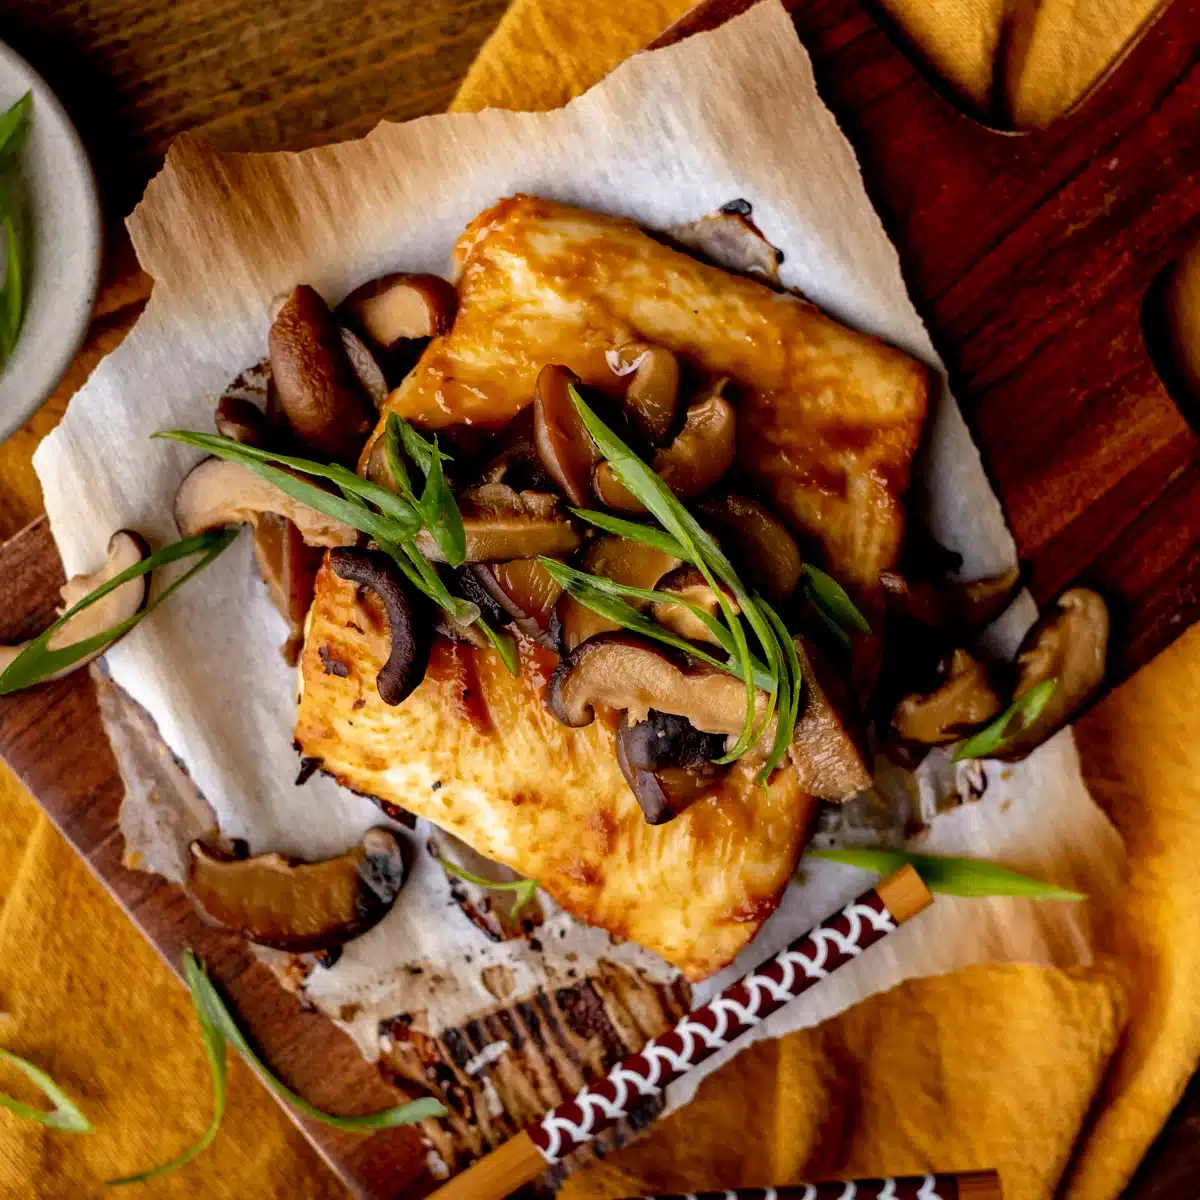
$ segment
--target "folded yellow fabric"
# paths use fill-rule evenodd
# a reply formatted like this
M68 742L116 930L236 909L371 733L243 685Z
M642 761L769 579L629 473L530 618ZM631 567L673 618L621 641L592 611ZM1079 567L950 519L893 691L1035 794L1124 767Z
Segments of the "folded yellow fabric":
M1189 699L1200 692L1200 629L1194 629L1087 718L1077 729L1089 781L1127 839L1133 868L1127 910L1115 917L1103 964L1087 973L991 967L907 985L810 1032L755 1047L705 1084L694 1106L654 1128L644 1141L570 1181L565 1194L577 1199L635 1195L656 1187L723 1185L937 1166L999 1166L1014 1200L1045 1198L1075 1155L1071 1196L1097 1200L1115 1195L1175 1100L1200 1051L1194 983L1200 969L1200 719ZM91 1138L54 1134L0 1111L0 1200L99 1197L99 1179L160 1161L194 1139L207 1123L207 1071L186 996L139 934L5 771L0 776L0 1012L0 1044L34 1057L77 1097L98 1128ZM1154 5L1148 0L887 0L899 22L954 84L981 105L1005 95L1004 110L1025 123L1050 121L1088 85ZM549 108L578 93L655 36L689 6L687 0L649 0L609 10L578 0L517 0L464 83L457 107ZM213 1151L176 1176L155 1181L153 1195L324 1199L345 1194L273 1101L237 1064L231 1072L230 1111ZM9 535L41 508L28 457L83 376L78 371L52 403L0 451L0 534ZM7 1068L0 1068L0 1089L30 1095Z

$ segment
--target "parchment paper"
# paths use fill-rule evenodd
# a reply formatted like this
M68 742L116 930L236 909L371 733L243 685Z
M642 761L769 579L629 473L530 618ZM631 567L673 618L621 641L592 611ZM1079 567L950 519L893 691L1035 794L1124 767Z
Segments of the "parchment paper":
M525 191L634 218L655 230L701 216L734 198L747 198L765 235L787 253L782 278L835 316L937 365L937 356L902 284L897 257L868 201L852 150L816 94L809 62L782 8L769 1L711 34L631 60L568 108L547 114L448 115L380 127L364 140L296 154L220 155L191 140L179 142L129 223L140 260L156 282L146 313L125 342L101 364L35 457L53 530L69 573L97 566L110 530L131 525L160 544L172 538L171 498L194 454L146 437L162 427L211 428L214 397L265 352L269 301L298 282L311 282L333 303L364 279L395 269L449 272L451 243L473 215L505 194ZM231 836L245 837L256 852L272 849L313 858L339 852L381 818L377 807L319 777L297 789L292 735L294 680L278 656L283 630L252 567L249 539L245 538L109 654L111 676L150 713ZM918 843L921 850L988 857L1088 892L1099 902L1114 891L1123 869L1123 847L1082 786L1072 736L1065 732L1018 767L990 769L983 796L935 816L950 793L971 783L934 759L920 785L887 786L884 811L859 804L823 829L822 837L873 843L896 835L914 816L933 821ZM310 980L310 994L333 1016L350 1000L361 1007L352 1029L368 1055L376 1049L376 1018L420 1006L433 1027L491 1003L477 971L498 955L516 959L519 991L553 977L556 966L525 950L494 947L450 905L440 871L424 855L389 919ZM1088 905L939 898L933 910L762 1026L763 1037L810 1025L897 981L983 961L1083 963L1090 959ZM956 406L945 393L937 401L914 495L939 540L963 553L968 578L1012 564L1015 548ZM779 912L736 964L696 991L700 999L866 886L869 876L828 863L808 862ZM602 954L658 971L649 956L585 930L573 934L588 960ZM158 865L179 860L151 843L163 822L128 819L131 849ZM418 996L400 967L414 961L438 963L443 984ZM992 638L1010 649L1034 614L1027 597ZM676 1104L694 1088L698 1075L670 1098Z

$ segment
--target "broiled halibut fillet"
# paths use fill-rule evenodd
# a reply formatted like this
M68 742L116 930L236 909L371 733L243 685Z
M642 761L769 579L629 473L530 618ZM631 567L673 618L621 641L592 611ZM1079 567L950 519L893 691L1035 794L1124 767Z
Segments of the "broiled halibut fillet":
M544 710L541 697L554 657L525 645L520 678L511 677L496 655L439 641L426 679L400 706L387 707L378 696L374 680L389 648L387 618L371 593L357 601L355 584L338 579L327 564L321 568L301 665L303 687L296 736L304 755L315 756L341 783L416 812L461 838L481 853L533 879L573 915L653 950L697 981L730 961L776 907L805 842L814 806L789 765L776 772L766 793L754 783L754 768L744 762L734 765L718 792L693 804L668 824L649 826L616 763L613 723L599 720L584 729L567 729Z
M741 469L755 479L811 551L819 548L836 577L861 592L875 589L878 572L895 564L903 536L902 499L926 410L928 372L905 354L837 324L804 301L696 261L645 235L632 223L518 195L480 214L458 242L459 310L452 330L431 342L416 368L388 398L375 437L392 410L426 429L464 423L497 428L532 401L536 376L546 363L563 363L590 385L615 388L609 353L632 341L664 346L693 368L732 379ZM374 602L325 568L320 573L301 665L303 688L296 734L300 747L344 783L424 816L541 885L578 918L641 943L698 980L730 961L773 911L803 849L814 805L789 767L777 772L767 793L753 784L753 766L736 764L720 790L664 825L648 826L616 763L611 720L569 730L544 711L540 694L550 667L527 648L521 679L510 678L494 654L440 647L425 682L401 705L390 709L378 699L374 677L387 653L387 628L381 612L366 621Z
M800 298L712 267L652 239L631 222L523 195L502 201L475 219L457 243L459 310L452 330L430 344L418 365L388 399L384 408L429 429L463 422L501 424L532 401L537 373L547 362L566 365L588 383L611 388L615 379L606 354L628 341L664 346L688 362L733 381L730 397L738 408L738 463L769 495L780 515L824 551L829 568L845 584L874 590L879 572L894 565L903 538L903 497L927 408L928 371L912 357L839 324Z

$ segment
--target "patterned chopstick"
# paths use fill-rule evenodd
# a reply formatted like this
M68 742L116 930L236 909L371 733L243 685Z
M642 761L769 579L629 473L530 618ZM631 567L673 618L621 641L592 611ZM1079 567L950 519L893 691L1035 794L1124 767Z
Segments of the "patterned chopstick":
M655 1095L910 919L930 904L933 898L912 866L905 866L709 1001L680 1020L676 1026L612 1068L606 1077L589 1085L433 1193L435 1200L499 1200L627 1114L631 1100Z
M1003 1195L998 1173L990 1170L969 1173L937 1174L801 1184L774 1188L755 1188L731 1190L714 1190L649 1197L642 1200L1002 1200Z

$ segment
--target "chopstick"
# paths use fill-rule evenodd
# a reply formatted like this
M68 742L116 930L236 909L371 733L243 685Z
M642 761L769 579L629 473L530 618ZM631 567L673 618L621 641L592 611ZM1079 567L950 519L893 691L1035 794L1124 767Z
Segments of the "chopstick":
M1004 1200L998 1173L993 1170L973 1172L812 1183L778 1187L694 1192L642 1198L644 1200Z
M794 941L768 961L680 1020L672 1030L648 1042L642 1050L614 1066L605 1077L586 1087L434 1192L430 1200L501 1200L625 1115L631 1099L658 1094L670 1084L919 913L932 902L932 895L909 864Z

